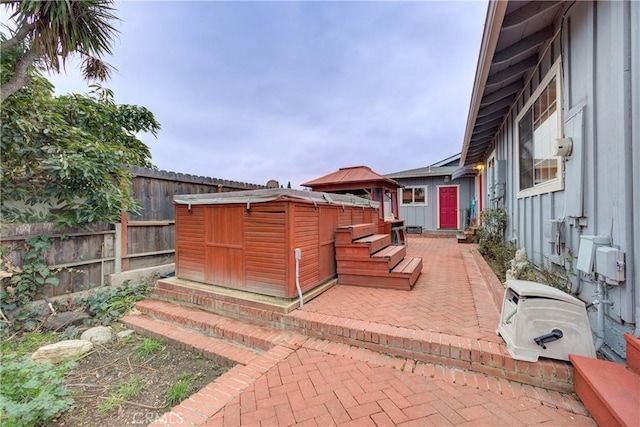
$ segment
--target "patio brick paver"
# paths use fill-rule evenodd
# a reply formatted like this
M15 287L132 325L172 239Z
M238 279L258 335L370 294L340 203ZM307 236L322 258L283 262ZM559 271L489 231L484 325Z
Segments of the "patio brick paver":
M473 259L472 251L468 245L458 245L456 239L448 238L412 238L407 248L407 256L421 256L428 252L429 258L423 258L423 271L412 291L403 292L395 290L342 286L336 286L303 306L302 311L319 313L344 319L351 319L414 329L432 331L469 338L499 343L503 341L495 333L499 319L498 308L486 286L478 286L478 282L481 278L480 272Z
M498 391L484 390L443 379L438 379L310 349L303 346L292 353L232 399L218 412L200 425L211 426L240 425L271 425L275 426L304 425L398 425L402 426L417 425L502 425L519 426L545 424L553 425L594 426L594 422L587 414L571 412L567 407L556 407L525 395L503 394Z
M336 286L304 305L303 309L283 316L284 325L293 326L288 340L275 343L275 347L251 360L246 366L238 365L159 419L152 426L204 425L209 426L281 426L298 425L383 426L387 425L416 426L442 425L447 426L547 425L594 426L594 422L575 395L506 380L502 374L505 369L516 372L513 376L536 369L562 381L570 375L568 366L543 362L525 365L504 356L503 340L494 333L500 318L498 304L503 288L488 285L484 265L478 265L476 249L466 245L458 245L455 239L410 238L408 256L423 255L424 270L411 292L344 286ZM426 353L411 353L412 348Z

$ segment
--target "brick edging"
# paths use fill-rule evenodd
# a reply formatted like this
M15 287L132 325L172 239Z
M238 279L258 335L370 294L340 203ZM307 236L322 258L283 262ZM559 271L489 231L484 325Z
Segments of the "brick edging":
M179 426L192 425L197 426L201 425L249 387L270 369L285 360L299 348L300 339L294 338L287 343L280 344L254 359L246 365L237 365L197 392L164 414L158 420L148 425L154 427Z

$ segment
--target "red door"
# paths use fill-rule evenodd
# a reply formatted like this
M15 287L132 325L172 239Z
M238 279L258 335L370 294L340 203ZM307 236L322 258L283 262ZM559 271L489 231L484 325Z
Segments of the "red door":
M458 187L439 187L439 207L440 229L458 229Z

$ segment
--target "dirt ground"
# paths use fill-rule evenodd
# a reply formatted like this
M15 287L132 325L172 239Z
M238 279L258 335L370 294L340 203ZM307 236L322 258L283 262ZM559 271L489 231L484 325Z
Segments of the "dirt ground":
M86 426L117 427L125 425L147 425L171 408L166 395L168 389L182 378L189 376L191 385L186 393L187 397L204 387L229 369L199 355L173 348L160 341L160 345L146 356L140 357L145 343L142 337L135 335L129 339L106 346L96 346L92 352L78 361L78 365L67 373L65 382L68 389L73 392L74 403L72 407L54 422L57 426Z

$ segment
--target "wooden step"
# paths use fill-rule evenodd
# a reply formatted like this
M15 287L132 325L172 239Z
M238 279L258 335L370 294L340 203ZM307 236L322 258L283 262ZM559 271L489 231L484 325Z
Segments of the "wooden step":
M392 277L388 275L382 276L355 274L342 274L338 273L338 282L340 285L344 285L368 287L390 289L405 290L409 291L412 287L409 277Z
M336 245L345 244L350 244L354 240L358 239L375 234L378 230L377 224L366 223L368 224L359 224L343 226L337 228L335 234L335 241Z
M629 333L625 333L624 337L627 343L626 346L626 362L629 369L632 370L635 374L640 375L640 339L635 337Z
M405 258L406 254L406 246L389 246L372 255L372 259L383 259L387 261L389 266L389 270L393 269L401 261Z
M374 253L390 245L391 245L391 235L376 234L357 239L347 244L335 244L336 252L336 259L340 259L367 258Z
M344 285L362 286L384 288L410 290L417 280L422 270L422 258L414 257L403 259L394 269L389 272L379 272L371 269L351 270L344 272L338 271L338 283Z
M575 392L598 425L603 426L638 426L640 419L640 376L628 369L625 365L598 359L579 356L570 354L569 358L574 367L574 376Z
M391 236L387 234L374 234L369 236L368 236L357 239L353 241L353 245L366 245L369 249L370 253L372 254L390 245L391 245Z

